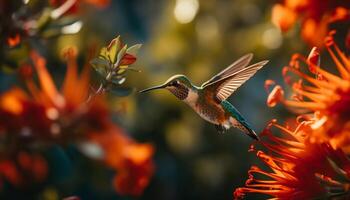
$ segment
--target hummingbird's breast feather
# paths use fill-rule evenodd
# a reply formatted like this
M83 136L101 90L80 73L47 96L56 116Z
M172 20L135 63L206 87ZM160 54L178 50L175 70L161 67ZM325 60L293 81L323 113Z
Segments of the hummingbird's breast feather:
M224 110L221 105L216 102L215 101L211 95L207 93L203 93L198 95L198 93L193 94L189 93L188 100L191 99L192 101L185 102L189 105L205 120L214 124L222 124L226 122L229 117Z

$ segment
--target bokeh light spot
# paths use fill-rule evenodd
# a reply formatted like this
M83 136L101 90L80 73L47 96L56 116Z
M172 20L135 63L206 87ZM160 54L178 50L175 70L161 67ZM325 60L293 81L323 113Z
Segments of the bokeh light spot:
M217 21L214 17L210 16L206 16L198 19L195 27L198 37L198 39L202 46L203 45L213 45L212 43L216 41L218 39L219 35L219 26Z
M276 28L270 28L266 30L265 30L262 36L262 44L266 47L270 49L275 49L279 48L282 44L282 35L280 30Z
M194 128L189 126L191 125L182 122L184 121L178 121L180 122L175 122L170 124L167 128L166 135L166 140L171 149L175 152L181 154L188 155L194 152L198 149L198 147L200 144L200 136L198 132L192 129Z
M46 114L48 118L52 120L56 120L59 116L59 113L57 109L53 108L49 108L46 110Z
M174 14L175 18L179 23L184 24L191 22L193 20L197 13L199 8L199 4L198 0L177 0L176 3L174 10Z

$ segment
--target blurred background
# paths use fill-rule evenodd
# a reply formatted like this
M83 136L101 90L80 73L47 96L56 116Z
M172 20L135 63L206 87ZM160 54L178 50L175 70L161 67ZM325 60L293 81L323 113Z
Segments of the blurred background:
M269 63L228 99L236 107L259 133L272 118L281 118L285 111L276 109L272 110L265 105L267 93L264 89L264 83L266 79L272 79L282 82L281 73L282 66L287 65L291 55L295 52L303 52L307 48L295 32L289 32L283 36L279 29L271 23L271 11L274 1L240 0L185 0L161 1L116 1L113 9L107 11L113 15L119 13L116 18L121 20L115 22L112 33L117 32L126 37L131 37L127 41L140 41L144 44L138 61L135 65L142 70L142 73L129 75L128 83L140 89L159 84L175 74L186 74L196 85L200 85L241 56L250 52L254 53L253 63L268 58ZM129 108L128 115L122 119L125 126L134 137L147 141L152 141L156 147L156 173L153 180L140 199L231 199L234 188L244 184L247 178L247 171L251 165L259 163L254 154L248 152L249 146L253 141L238 130L232 128L224 134L219 134L213 125L208 123L202 119L185 104L177 100L173 95L166 91L155 91L147 94L136 94L124 100L128 103ZM112 38L113 34L107 37Z
M95 46L99 49L118 35L122 36L124 42L130 44L143 43L134 67L142 71L138 73L129 72L125 85L140 90L163 82L175 74L186 74L196 85L200 85L244 54L254 53L253 62L268 59L269 63L228 99L250 123L257 133L261 132L267 122L274 118L284 119L287 111L281 108L270 109L265 105L267 94L264 88L265 79L273 79L282 84L281 68L288 63L291 55L296 52L307 54L310 49L299 36L299 25L284 34L271 23L271 9L275 1L237 0L111 0L107 6L98 8L82 4L79 10L79 19L84 23L80 31L73 35L61 35L45 41L46 46L37 46L38 51L46 57L50 71L58 83L63 79L66 64L62 58L62 51L68 46L75 46L78 52L80 67L85 63L89 47ZM167 91L156 91L146 94L134 93L126 97L115 97L111 93L108 97L113 120L137 141L153 143L155 150L155 175L141 197L123 197L116 194L109 183L112 172L100 169L99 164L92 163L78 153L74 148L51 148L45 153L53 155L55 176L51 176L48 181L23 193L35 199L55 199L66 196L76 195L83 199L165 199L169 200L182 199L231 199L234 188L244 185L247 176L247 171L251 165L261 164L253 153L247 152L252 140L238 130L232 128L224 134L219 134L213 126L202 119L186 105L178 100ZM4 91L18 83L17 76L2 72L0 79L0 90ZM13 189L2 195L7 197L19 190Z

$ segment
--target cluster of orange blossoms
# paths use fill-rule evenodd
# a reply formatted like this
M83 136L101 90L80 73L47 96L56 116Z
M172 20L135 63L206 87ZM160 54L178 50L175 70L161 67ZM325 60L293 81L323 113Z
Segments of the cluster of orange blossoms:
M323 46L323 41L328 32L330 25L334 23L349 21L350 17L350 5L348 1L344 0L321 0L323 1L315 0L284 0L284 4L277 4L273 7L272 14L272 22L280 28L284 32L288 31L296 23L298 19L301 21L301 34L304 40L310 45L319 47Z
M306 141L308 128L306 123L300 123L297 128L293 129L279 125L274 120L261 135L264 139L261 143L269 152L257 151L257 157L261 159L271 170L271 172L265 171L254 165L248 172L249 178L246 182L246 187L236 189L234 192L235 199L240 199L244 197L246 193L259 193L269 195L281 200L300 199L314 199L318 198L325 199L325 198L345 195L349 192L350 182L342 182L350 178L350 161L341 149L335 150L328 143L322 144L310 143ZM277 128L281 135L280 137L274 136L271 130L272 126Z
M29 183L27 181L44 181L50 170L48 164L40 154L40 149L55 144L65 145L70 144L85 144L98 146L102 151L102 155L94 158L104 162L108 166L116 170L117 174L114 179L113 184L119 193L125 195L140 195L153 175L154 169L152 158L154 151L153 146L149 144L141 144L137 143L124 134L122 130L110 121L109 114L103 96L96 96L87 101L89 93L90 77L90 67L85 67L79 77L74 55L70 53L68 57L68 65L66 75L60 91L55 85L45 65L45 59L33 51L31 57L39 82L39 88L32 78L32 69L29 65L19 69L28 91L18 88L13 88L0 96L0 183L6 182L19 187Z
M287 84L291 84L292 92L291 98L284 98L285 91L277 84L272 91L267 100L267 104L272 107L279 103L283 104L294 112L300 113L295 122L284 126L277 124L274 119L262 134L263 140L258 143L268 150L268 154L257 150L257 156L270 168L271 172L262 170L255 166L248 171L249 177L246 183L246 187L236 189L234 193L235 199L241 199L248 193L259 193L269 195L279 199L285 199L348 198L350 194L350 161L348 157L350 141L350 60L339 48L333 40L334 30L326 38L325 45L337 69L339 75L334 74L320 67L320 55L315 47L307 58L298 54L293 56L289 65L283 68L283 75ZM279 130L280 136L272 134L271 127L275 127ZM273 81L268 80L267 85L275 84ZM268 178L261 180L261 176ZM257 179L256 174L260 174Z
M326 39L326 47L340 75L333 74L321 68L320 63L319 54L315 47L311 52L308 58L298 54L293 56L289 66L283 68L284 77L287 83L290 84L293 92L292 99L284 99L284 92L280 86L275 86L270 95L267 102L269 106L273 106L278 102L284 103L287 107L297 112L309 112L313 115L301 115L300 118L305 118L308 122L310 127L309 136L309 141L318 143L329 142L335 148L341 148L348 151L350 143L350 79L350 60L339 48L334 42L333 37L334 31L332 31ZM303 68L301 63L307 63L309 74L303 72ZM300 78L296 81L292 81L293 77L289 75L289 72Z

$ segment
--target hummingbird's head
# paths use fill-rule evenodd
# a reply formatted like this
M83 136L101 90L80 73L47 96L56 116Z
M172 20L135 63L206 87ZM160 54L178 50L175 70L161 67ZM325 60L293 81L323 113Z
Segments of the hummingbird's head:
M191 83L186 76L182 75L175 75L171 77L163 84L158 86L156 86L140 91L140 93L147 92L152 90L161 89L166 89L176 96L178 98L181 100L185 100L188 95L191 88L193 87Z

